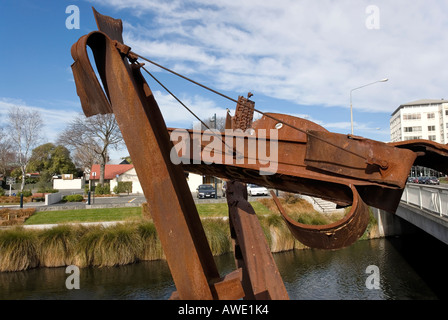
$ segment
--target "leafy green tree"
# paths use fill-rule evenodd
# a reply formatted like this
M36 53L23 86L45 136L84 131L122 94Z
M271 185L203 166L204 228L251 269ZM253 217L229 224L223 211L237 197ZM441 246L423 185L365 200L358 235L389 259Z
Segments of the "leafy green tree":
M52 176L62 174L76 174L77 170L70 157L70 152L63 146L59 145L57 146L52 143L47 143L36 147L38 148L33 149L28 167L30 171L40 172L40 176L38 186L41 189L51 188L50 183Z
M51 176L61 174L76 174L77 172L76 168L71 159L69 150L63 146L59 145L57 146L52 143L46 143L33 149L29 165L29 169L40 173L44 172L48 172Z

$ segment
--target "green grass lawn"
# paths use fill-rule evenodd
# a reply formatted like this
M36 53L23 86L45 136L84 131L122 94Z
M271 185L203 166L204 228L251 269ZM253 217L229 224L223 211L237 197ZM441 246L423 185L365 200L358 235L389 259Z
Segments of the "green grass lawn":
M33 214L30 218L25 221L25 225L38 224L51 224L62 223L85 222L114 221L128 220L135 219L140 219L142 216L141 207L133 207L125 208L116 208L94 209L65 210L63 211L43 211Z
M140 207L132 207L128 208L116 208L94 209L67 210L61 211L43 211L33 214L30 218L26 220L25 225L38 224L51 224L62 223L85 222L113 221L130 220L140 219L142 216L142 211ZM223 217L228 215L228 208L227 203L206 203L202 204L197 204L196 206L201 217ZM251 203L256 213L262 215L272 213L264 205L257 201L251 202Z

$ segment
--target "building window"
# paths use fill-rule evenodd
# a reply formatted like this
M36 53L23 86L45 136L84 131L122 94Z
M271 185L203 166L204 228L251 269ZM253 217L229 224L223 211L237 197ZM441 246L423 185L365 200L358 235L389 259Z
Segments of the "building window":
M434 125L432 126L428 126L428 131L435 131L436 129Z
M423 138L420 136L412 136L410 137L404 137L405 142L406 141L411 140L415 140Z
M435 117L435 113L428 113L427 115L427 119L434 119Z
M412 127L406 127L404 128L404 132L420 132L422 131L422 127L420 126L416 126Z
M435 141L436 139L436 135L431 135L427 138L431 141Z
M447 115L448 117L448 110L445 110L445 115Z
M411 114L404 114L403 116L403 120L420 120L421 118L421 114L419 113L415 113Z

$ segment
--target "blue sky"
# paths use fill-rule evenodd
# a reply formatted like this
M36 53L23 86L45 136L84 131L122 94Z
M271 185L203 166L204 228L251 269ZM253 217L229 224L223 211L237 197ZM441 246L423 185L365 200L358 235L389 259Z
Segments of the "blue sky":
M136 52L160 63L236 99L251 91L258 110L291 114L317 122L330 131L350 134L350 89L389 77L389 82L379 83L354 91L353 96L355 134L380 141L390 141L389 124L390 114L401 104L416 100L448 98L447 92L448 74L445 70L448 50L448 1L395 1L308 0L276 0L215 1L197 0L170 1L162 0L74 0L66 1L2 0L0 4L0 126L4 126L8 110L12 105L41 110L45 124L45 136L48 141L54 141L70 120L82 111L76 92L70 68L72 61L69 48L83 35L96 29L91 7L95 7L100 13L122 19L124 24L124 41ZM158 78L204 120L214 115L225 116L225 109L235 110L234 104L150 66ZM156 84L151 79L147 79L161 108L168 126L190 128L195 119L185 111ZM65 12L68 5L76 5L80 11L80 29L67 29L65 21L70 16ZM126 155L126 149L116 155Z

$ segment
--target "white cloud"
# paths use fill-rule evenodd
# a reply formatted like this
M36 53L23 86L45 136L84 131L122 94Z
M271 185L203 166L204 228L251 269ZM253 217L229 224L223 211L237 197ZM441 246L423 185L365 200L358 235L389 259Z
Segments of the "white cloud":
M175 127L192 128L193 123L199 121L178 102L170 95L159 91L155 91L153 92L163 116L168 127ZM224 117L227 109L217 106L215 102L197 95L190 97L178 97L191 111L203 121L205 121L212 117L216 113L218 117Z
M8 114L10 109L14 107L19 107L28 110L37 111L41 115L44 125L42 135L45 141L54 142L56 141L59 134L64 130L68 123L74 119L80 112L69 110L73 108L65 108L51 109L42 107L26 105L28 104L20 99L15 99L4 97L0 97L0 126L5 127L8 122ZM43 105L49 105L54 104L61 105L62 101L49 101L47 102L42 102ZM70 101L65 101L65 106L75 105L76 104Z
M141 20L125 21L125 39L134 51L150 56L190 74L210 75L208 80L221 90L250 91L276 98L282 98L301 105L348 106L349 89L386 77L391 79L389 83L365 89L355 97L357 109L372 112L392 112L399 104L420 98L440 98L444 96L448 74L440 71L446 64L445 53L448 49L447 24L444 14L448 9L448 3L439 1L414 1L411 6L408 1L376 1L375 5L380 9L380 30L369 30L364 26L368 16L365 11L370 2L342 0L298 1L287 0L271 1L224 1L214 2L202 0L178 1L99 1L93 1L119 9L132 9Z

